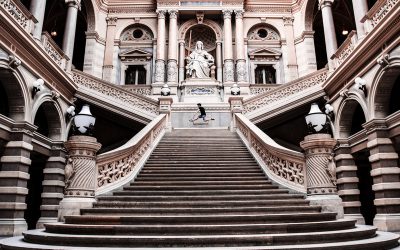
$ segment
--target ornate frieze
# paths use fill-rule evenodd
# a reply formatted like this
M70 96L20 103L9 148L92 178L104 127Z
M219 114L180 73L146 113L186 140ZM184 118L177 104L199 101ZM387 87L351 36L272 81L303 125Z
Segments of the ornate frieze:
M371 23L372 27L375 27L380 21L384 19L384 18L400 1L400 0L384 0L386 1L382 1L378 9L377 7L373 13L367 13L367 15L370 14L371 18Z
M0 7L1 7L22 27L25 31L29 32L33 25L31 25L30 20L31 22L31 18L27 12L22 10L24 9L20 7L21 3L17 0L16 1L12 0L0 0Z
M59 66L63 68L65 66L65 62L67 59L65 54L64 53L58 46L50 36L47 32L43 32L45 33L42 33L42 40L41 38L43 48L53 61L57 63Z

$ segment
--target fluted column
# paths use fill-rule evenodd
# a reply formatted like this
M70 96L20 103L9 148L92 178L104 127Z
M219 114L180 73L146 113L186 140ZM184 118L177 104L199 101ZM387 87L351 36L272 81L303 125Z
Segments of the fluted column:
M222 43L221 41L217 41L216 44L216 63L217 77L217 81L222 82Z
M235 24L236 28L235 32L236 50L236 68L237 80L239 83L242 82L248 82L247 77L247 70L245 56L244 40L243 27L243 10L235 10Z
M43 27L44 17L46 4L46 0L32 0L30 6L30 10L31 14L35 17L38 22L35 25L35 27L32 34L35 39L40 40L41 40L41 35Z
M233 60L232 35L232 31L231 20L232 10L225 10L223 11L224 23L224 82L227 83L233 83L234 81L234 64Z
M64 34L63 39L63 44L62 48L64 52L68 57L70 59L67 66L68 71L71 67L72 62L74 47L74 43L76 31L77 17L78 13L78 9L80 9L80 0L66 0L67 8L67 18L66 18Z
M293 25L294 18L290 16L291 17L283 17L284 23L286 40L287 50L288 51L287 56L287 64L288 72L286 82L293 80L298 78L298 73L296 53L294 40Z
M118 17L108 17L106 18L107 24L107 35L106 42L104 59L103 68L103 75L102 79L107 81L112 82L113 76L112 72L114 67L113 64L114 59L113 61L114 44L116 25Z
M166 11L164 10L157 10L158 18L158 26L157 31L158 29L157 38L157 51L156 56L155 77L155 83L164 83L165 77L165 45L166 41L165 34L165 19Z
M363 18L368 11L368 5L366 0L352 0L353 10L354 15L355 19L357 33L357 37L358 39L362 39L365 35L364 23L361 22L361 18L362 20Z
M169 15L169 34L168 39L169 43L168 50L168 55L167 76L167 80L169 85L177 83L178 79L177 55L177 19L178 11L176 10L170 10L168 11Z
M332 55L336 52L337 48L338 48L333 17L332 9L332 5L334 1L335 0L320 0L320 6L322 13L323 24L325 40L326 49L328 62L329 62L330 69L334 69L330 59Z

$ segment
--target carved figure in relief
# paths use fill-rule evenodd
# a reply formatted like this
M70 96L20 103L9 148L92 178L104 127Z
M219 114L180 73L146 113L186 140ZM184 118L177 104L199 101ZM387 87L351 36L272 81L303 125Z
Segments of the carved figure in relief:
M327 170L326 168L329 177L333 185L336 185L336 165L334 159L334 154L332 154L328 157L328 161Z
M65 190L70 186L72 179L75 174L74 165L72 158L68 158L67 163L65 167L65 185L64 190Z
M213 67L214 63L214 59L212 55L211 55L203 49L203 43L197 40L195 50L185 59L189 62L188 63L186 67L188 71L187 72L188 75L192 78L209 78L210 76L210 70L212 65Z

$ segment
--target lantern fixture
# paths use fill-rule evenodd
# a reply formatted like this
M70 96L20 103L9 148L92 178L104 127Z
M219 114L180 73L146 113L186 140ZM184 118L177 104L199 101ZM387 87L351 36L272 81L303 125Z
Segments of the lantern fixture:
M311 103L311 108L309 112L306 116L305 119L308 127L309 133L309 134L322 133L328 133L329 131L329 122L327 118L327 115L322 112L319 108L317 103Z
M83 135L87 135L92 136L93 131L96 118L91 114L90 109L88 104L84 104L80 112L74 117L74 132L78 132Z

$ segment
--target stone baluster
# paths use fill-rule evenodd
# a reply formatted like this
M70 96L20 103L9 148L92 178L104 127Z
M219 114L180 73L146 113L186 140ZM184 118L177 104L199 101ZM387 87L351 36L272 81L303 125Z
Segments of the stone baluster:
M164 10L157 10L158 18L157 39L157 47L155 73L155 83L159 84L163 84L165 79L165 45L166 41L165 34L165 19L166 11Z
M232 10L225 10L223 11L224 23L224 83L227 84L233 84L234 80L234 66L233 57L232 36L232 29L231 20Z
M355 162L354 158L351 153L351 149L348 145L347 141L342 140L338 139L339 146L335 150L335 156L337 180L337 187L339 196L343 199L344 215L345 217L351 219L356 219L358 224L365 224L365 221L360 211L361 204L360 199L360 191L358 187L359 179L357 176L357 166Z
M390 138L388 129L384 119L374 119L362 125L367 130L368 141L367 146L370 153L369 159L372 168L371 175L374 183L372 188L375 194L374 204L377 209L377 213L374 219L374 224L379 230L399 232L400 230L400 171L398 159L398 155Z
M66 18L64 34L63 39L63 44L62 48L65 54L70 60L68 61L66 69L69 70L71 69L72 61L73 57L74 45L76 30L77 19L78 13L78 9L80 9L80 0L65 0L66 3L68 7L67 8L67 18Z
M366 36L365 35L364 23L360 22L368 11L368 5L366 0L352 0L353 10L356 25L357 37L359 41L361 39Z
M283 16L285 30L286 42L287 49L288 53L287 56L287 60L288 74L286 74L286 82L288 82L294 80L298 78L298 69L296 52L295 48L294 37L293 24L294 18L292 17L285 16L284 18Z
M5 149L3 155L0 160L1 165L0 178L0 235L5 236L12 236L21 235L23 231L27 231L27 224L24 218L24 214L27 207L25 200L28 193L27 183L30 178L29 171L31 164L30 154L33 149L32 142L33 132L37 127L27 123L18 123L12 130L11 140L5 145Z
M114 64L113 66L114 58L113 54L114 52L114 44L116 25L118 18L116 17L108 17L106 18L107 24L107 37L106 42L104 59L103 68L103 77L102 75L103 80L110 82L115 82L112 80L116 77L113 77L113 72Z
M247 72L247 68L245 56L244 36L243 31L243 10L235 10L235 24L236 30L235 34L236 48L236 69L237 81L240 83L244 83L248 82Z
M334 21L333 19L332 6L334 0L320 0L319 6L320 6L322 12L323 26L325 39L325 43L327 55L327 57L329 64L329 69L332 70L334 69L334 65L332 60L330 59L332 55L336 52L338 47L337 44Z
M40 41L41 39L41 35L43 27L44 18L46 5L46 0L32 0L30 6L30 11L32 15L36 18L37 22L33 31L33 34L32 34L34 38Z
M176 10L170 10L168 11L169 15L169 34L168 39L169 43L168 50L167 76L167 81L170 88L177 84L178 80L177 54L177 21L178 11ZM174 92L176 91L171 91Z

